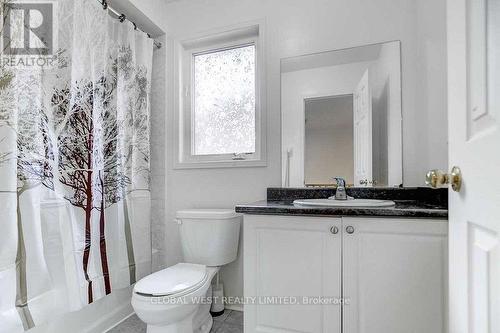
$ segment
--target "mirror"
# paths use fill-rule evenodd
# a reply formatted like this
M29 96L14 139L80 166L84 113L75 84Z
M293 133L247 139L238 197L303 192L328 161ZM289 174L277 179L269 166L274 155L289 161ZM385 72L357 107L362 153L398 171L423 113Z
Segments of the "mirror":
M329 186L334 185L333 177L341 177L346 179L347 184L358 187L385 186L398 186L402 185L402 131L401 68L400 41L389 42L282 59L281 64L282 150L282 182L285 187L320 186Z

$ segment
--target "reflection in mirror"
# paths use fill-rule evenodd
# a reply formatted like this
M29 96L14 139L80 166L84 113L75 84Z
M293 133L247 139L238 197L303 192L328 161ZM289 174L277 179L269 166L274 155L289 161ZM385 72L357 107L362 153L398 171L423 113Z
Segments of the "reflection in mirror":
M282 103L283 185L292 187L309 186L333 186L333 177L343 177L350 186L398 186L402 184L401 78L400 51L400 41L391 42L283 59L281 63Z
M305 129L304 166L305 184L312 185L326 185L332 182L332 175L340 175L350 184L354 182L353 133L353 95L335 96L305 99Z

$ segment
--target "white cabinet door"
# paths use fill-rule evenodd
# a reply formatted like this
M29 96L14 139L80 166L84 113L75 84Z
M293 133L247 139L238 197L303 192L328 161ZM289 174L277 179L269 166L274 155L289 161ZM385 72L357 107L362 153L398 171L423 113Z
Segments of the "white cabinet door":
M303 297L325 297L341 298L341 218L333 218L265 216L246 215L244 223L244 297L257 297L254 304L246 304L244 308L245 314L245 333L307 332L312 333L318 332L333 333L341 333L341 305L311 305L303 304ZM295 299L300 304L289 304Z
M343 333L440 333L447 332L446 326L447 236L447 222L442 220L351 218L343 218L343 297L350 302L343 309Z

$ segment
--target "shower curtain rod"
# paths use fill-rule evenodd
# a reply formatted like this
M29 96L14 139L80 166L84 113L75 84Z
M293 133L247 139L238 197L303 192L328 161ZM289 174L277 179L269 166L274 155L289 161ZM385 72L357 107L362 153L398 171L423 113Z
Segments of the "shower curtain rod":
M107 10L116 15L120 22L124 22L126 20L130 21L134 26L135 30L139 30L148 35L149 38L151 38L150 34L138 28L135 22L131 21L127 19L125 14L122 14L117 11L109 6L107 2L107 0L97 0L103 7L104 10ZM153 39L153 43L155 47L159 49L162 47L162 43L157 41Z

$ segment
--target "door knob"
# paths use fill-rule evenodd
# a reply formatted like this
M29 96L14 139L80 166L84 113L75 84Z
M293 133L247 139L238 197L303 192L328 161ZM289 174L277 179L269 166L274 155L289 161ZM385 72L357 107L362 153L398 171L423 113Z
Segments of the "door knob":
M427 173L426 178L426 184L432 188L436 189L441 188L448 184L451 184L452 189L457 192L459 192L461 188L462 182L462 177L460 168L456 166L452 168L450 175L440 170L431 170Z
M349 234L353 234L355 230L353 226L347 226L346 228L346 232Z
M332 226L330 230L332 234L337 234L339 231L338 227L334 226Z

